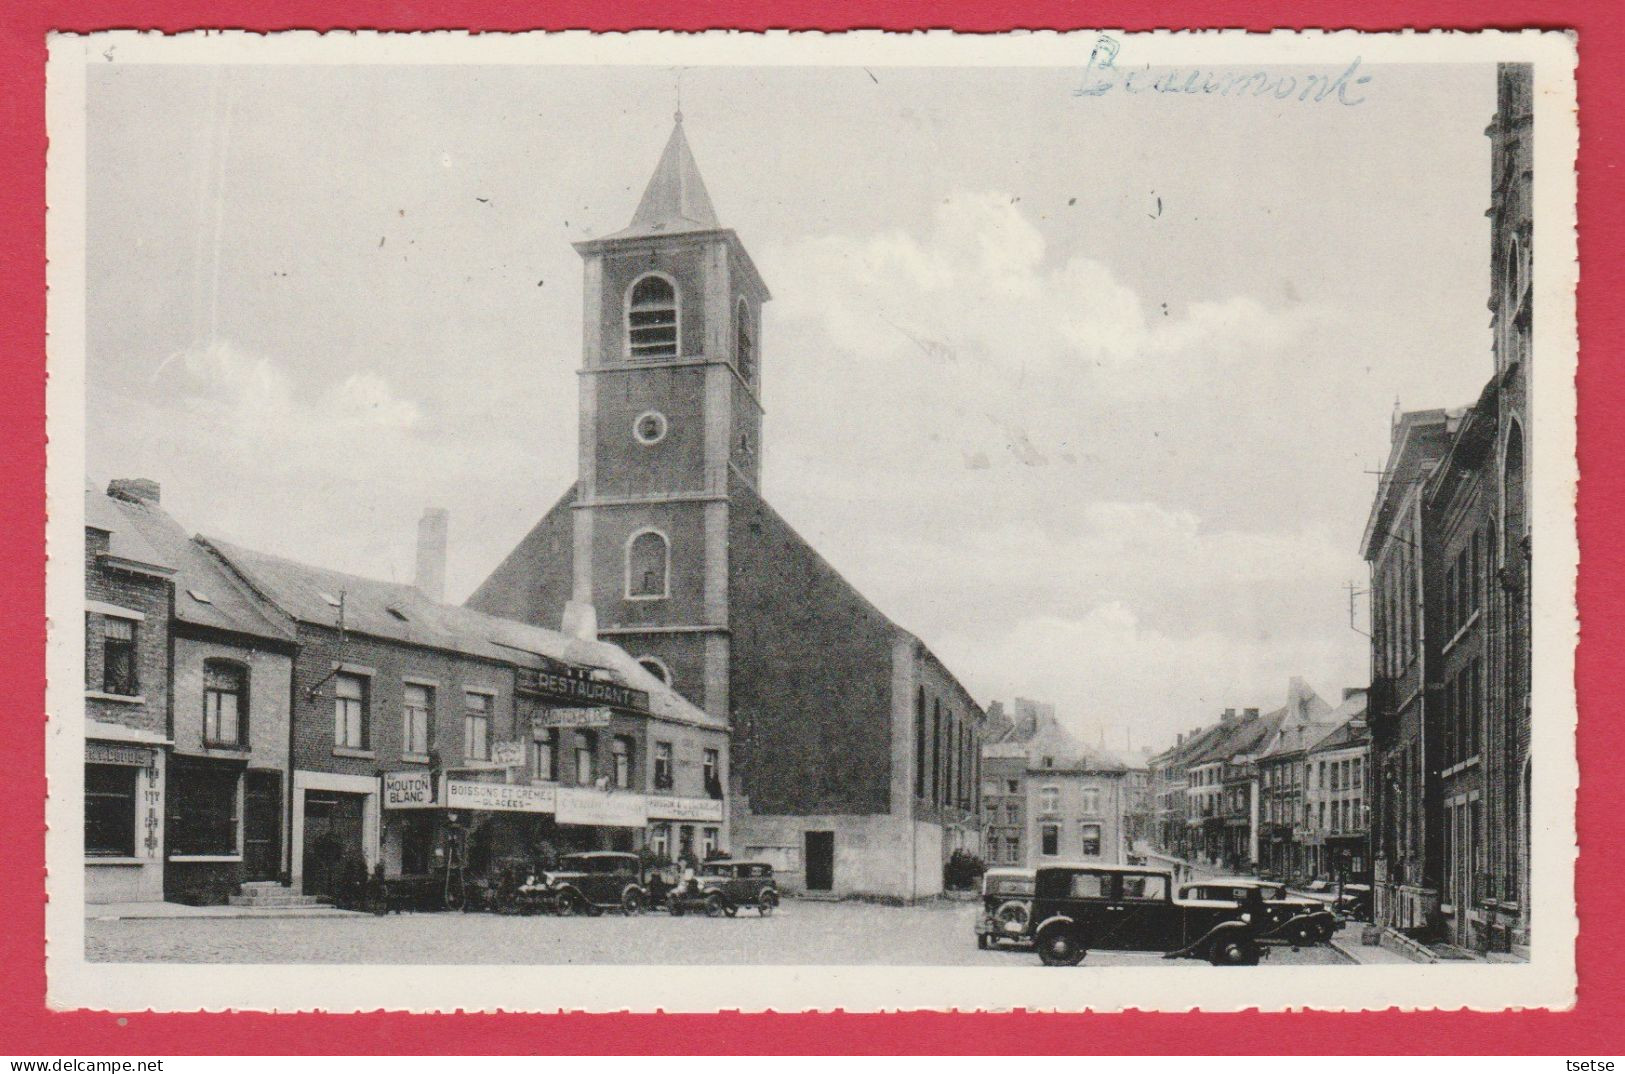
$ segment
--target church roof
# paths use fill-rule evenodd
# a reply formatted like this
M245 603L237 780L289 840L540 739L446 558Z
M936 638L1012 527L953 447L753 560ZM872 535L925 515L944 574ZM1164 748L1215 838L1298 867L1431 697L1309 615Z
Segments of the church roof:
M646 187L630 225L623 230L604 237L610 239L630 238L720 229L720 224L684 133L681 113L677 113L674 127L654 172Z

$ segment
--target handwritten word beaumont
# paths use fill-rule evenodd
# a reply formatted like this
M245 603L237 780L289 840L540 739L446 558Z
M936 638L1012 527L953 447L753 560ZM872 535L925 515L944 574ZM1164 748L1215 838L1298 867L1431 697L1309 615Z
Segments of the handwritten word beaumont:
M1318 103L1330 100L1345 106L1357 106L1367 99L1359 88L1371 82L1373 76L1359 73L1361 61L1357 56L1343 72L1301 75L1259 69L1248 72L1224 72L1199 68L1117 67L1111 54L1097 48L1086 69L1083 83L1074 92L1075 96L1098 97L1114 91L1134 95L1196 95L1264 98Z

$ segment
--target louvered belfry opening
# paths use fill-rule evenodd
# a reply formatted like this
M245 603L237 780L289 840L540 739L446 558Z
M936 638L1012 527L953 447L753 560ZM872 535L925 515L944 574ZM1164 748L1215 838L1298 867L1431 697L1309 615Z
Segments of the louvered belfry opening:
M644 276L633 287L628 314L628 354L633 360L653 360L676 358L678 353L678 332L676 294L672 284L660 276Z

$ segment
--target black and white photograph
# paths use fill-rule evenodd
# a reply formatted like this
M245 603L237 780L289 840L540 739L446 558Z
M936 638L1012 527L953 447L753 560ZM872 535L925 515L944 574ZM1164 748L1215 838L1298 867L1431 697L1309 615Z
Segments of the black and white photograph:
M98 34L52 38L50 69L49 978L54 1005L114 1010L1483 1009L1569 1006L1575 993L1574 46L1562 33L1060 34Z

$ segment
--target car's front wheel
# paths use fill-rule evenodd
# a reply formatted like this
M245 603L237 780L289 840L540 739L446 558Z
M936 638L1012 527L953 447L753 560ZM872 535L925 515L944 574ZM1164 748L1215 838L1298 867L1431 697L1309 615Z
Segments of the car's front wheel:
M1043 964L1049 966L1076 966L1084 959L1086 950L1075 933L1069 928L1052 928L1039 936L1037 943L1038 953Z
M764 917L769 915L779 906L779 899L777 893L772 890L765 890L760 895L758 901L759 914Z
M726 905L720 894L712 893L705 899L704 908L706 915L710 917L718 917L723 915L726 909Z
M623 893L622 902L622 911L629 916L643 914L646 905L643 893L635 888L629 888Z
M1213 965L1222 966L1255 965L1260 961L1260 950L1251 940L1223 938L1215 942L1210 958Z

